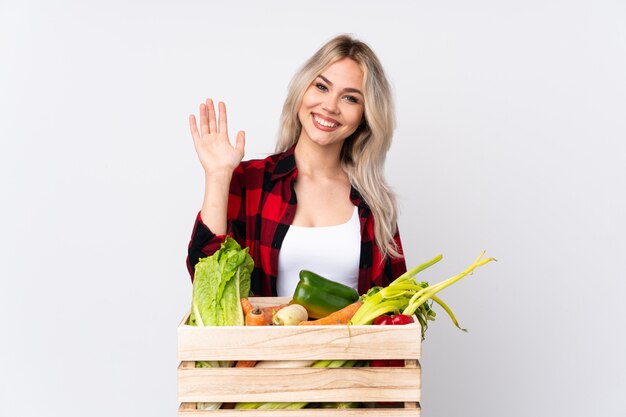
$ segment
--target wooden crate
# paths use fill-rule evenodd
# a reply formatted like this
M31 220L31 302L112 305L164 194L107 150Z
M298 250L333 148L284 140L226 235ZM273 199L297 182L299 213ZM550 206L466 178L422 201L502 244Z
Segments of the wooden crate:
M181 362L178 371L179 416L196 417L311 417L316 416L341 417L372 416L381 417L420 416L421 370L419 362L421 343L421 330L418 323L400 326L241 326L207 327L187 326L187 315L178 327L178 357ZM405 359L405 367L373 368L267 368L195 368L195 361L210 360L303 360L307 359L351 359L355 360L378 359ZM197 402L366 402L369 408L347 409L257 410L197 410ZM261 306L285 303L290 299L274 297L251 298L252 304ZM383 408L381 402L400 402L400 407Z

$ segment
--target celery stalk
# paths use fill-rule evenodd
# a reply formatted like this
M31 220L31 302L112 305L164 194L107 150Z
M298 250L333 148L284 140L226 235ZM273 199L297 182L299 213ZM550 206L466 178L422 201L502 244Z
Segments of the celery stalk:
M403 312L403 314L411 315L415 313L417 307L425 302L437 293L442 290L455 283L466 276L470 274L477 268L495 260L495 258L481 259L484 253L484 250L477 260L464 271L452 277L437 284L430 286L415 294L412 298L407 308Z
M260 406L264 404L263 402L238 402L240 403L236 403L234 408L237 409L256 409L260 407Z
M440 254L428 261L409 270L394 280L390 285L411 279L417 274L421 272L431 266L440 261L444 257Z
M463 328L461 328L455 316L450 308L438 297L434 295L430 297L432 298L431 299L443 308L449 316L456 327L465 332L467 332L467 329Z
M305 407L309 403L303 402L284 403L276 402L269 402L261 405L256 409L263 410L268 409L272 410L279 409L300 409Z
M398 311L400 311L405 308L408 304L408 299L393 299L391 300L386 300L378 304L374 305L369 309L360 317L355 320L351 321L352 324L363 325L367 324L371 324L375 319L381 315Z

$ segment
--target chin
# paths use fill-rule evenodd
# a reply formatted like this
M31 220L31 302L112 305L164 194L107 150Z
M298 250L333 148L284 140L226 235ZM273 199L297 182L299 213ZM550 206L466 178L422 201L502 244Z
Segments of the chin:
M340 142L343 143L343 140L337 139L338 138L329 137L326 135L322 136L322 135L317 136L313 135L312 136L308 136L308 140L313 143L319 146L331 146L336 145Z

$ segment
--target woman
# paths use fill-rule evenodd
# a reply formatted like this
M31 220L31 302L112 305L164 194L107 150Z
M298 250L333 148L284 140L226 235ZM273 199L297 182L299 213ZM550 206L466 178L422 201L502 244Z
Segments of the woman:
M215 252L228 234L233 237L244 247L248 246L255 263L252 279L252 293L265 296L292 296L301 269L307 269L355 288L362 294L375 285L384 286L406 270L397 224L396 199L383 178L384 160L390 145L394 126L394 114L390 88L379 61L368 45L343 34L331 40L309 59L291 81L282 114L277 153L262 160L243 161L245 134L240 130L233 147L228 138L226 106L220 102L218 119L211 99L200 105L200 129L193 114L189 120L194 144L205 173L205 193L202 208L197 217L190 242L187 263L192 279L194 266L199 259Z

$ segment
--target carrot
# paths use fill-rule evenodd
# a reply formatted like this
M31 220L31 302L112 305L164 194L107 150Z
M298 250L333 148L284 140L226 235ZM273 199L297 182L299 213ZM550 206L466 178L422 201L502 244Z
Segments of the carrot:
M245 325L271 325L272 323L273 315L279 310L284 307L289 304L284 304L280 305L263 307L263 308L256 307L250 303L250 301L246 298L242 298L241 303L245 318Z
M243 310L244 316L254 309L254 307L250 302L248 298L242 298L241 301L242 308Z
M237 361L235 365L236 368L242 368L253 367L255 366L257 362L256 361L248 360L239 360L241 361Z
M309 321L304 321L298 324L300 325L340 325L347 324L351 319L359 308L361 307L362 303L361 301L357 301L325 317L321 318L317 320Z
M261 309L257 307L252 310L245 315L245 326L256 326L271 325L271 317L267 321L266 315Z

